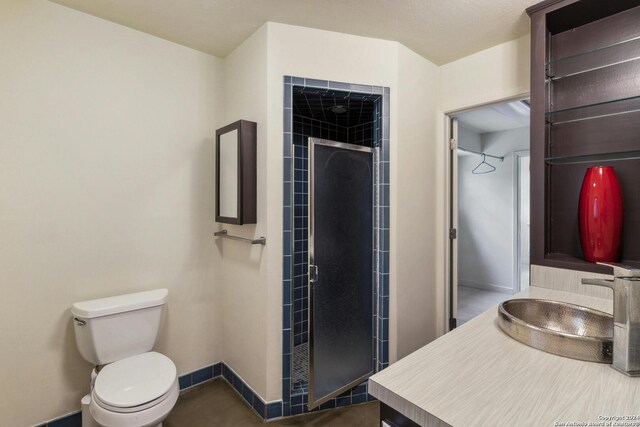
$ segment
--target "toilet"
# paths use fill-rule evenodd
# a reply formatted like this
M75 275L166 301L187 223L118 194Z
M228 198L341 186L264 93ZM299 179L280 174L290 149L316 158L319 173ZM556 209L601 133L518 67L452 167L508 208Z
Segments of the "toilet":
M177 370L174 363L165 355L152 351L158 336L163 310L168 294L168 289L154 290L74 303L71 309L73 317L77 347L83 358L96 366L91 374L91 393L82 399L82 427L143 427L160 426L175 405L179 394Z

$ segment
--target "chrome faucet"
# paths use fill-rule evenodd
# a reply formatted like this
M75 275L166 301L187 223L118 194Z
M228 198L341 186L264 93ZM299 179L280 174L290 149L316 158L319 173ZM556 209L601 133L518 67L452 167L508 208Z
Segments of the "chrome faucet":
M582 279L582 284L610 287L613 291L613 320L614 324L613 339L613 358L612 367L617 370L629 376L640 376L640 270L625 265L612 263L597 263L613 267L614 280L598 279Z

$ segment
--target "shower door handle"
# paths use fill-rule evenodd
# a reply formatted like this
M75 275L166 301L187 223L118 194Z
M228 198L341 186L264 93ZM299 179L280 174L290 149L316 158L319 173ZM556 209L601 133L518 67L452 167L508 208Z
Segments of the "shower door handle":
M309 279L309 280L311 284L315 284L317 282L318 278L318 269L317 265L309 265L308 271Z

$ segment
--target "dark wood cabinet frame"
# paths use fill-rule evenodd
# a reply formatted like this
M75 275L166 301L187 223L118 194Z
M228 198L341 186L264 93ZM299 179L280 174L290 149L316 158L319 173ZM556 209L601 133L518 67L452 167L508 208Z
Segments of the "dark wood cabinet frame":
M419 427L419 425L398 411L387 405L381 402L380 403L380 424L385 423L392 427Z
M612 16L633 9L640 6L640 0L546 0L527 9L531 21L531 264L600 273L611 273L609 268L581 260L577 231L577 206L573 215L574 201L565 201L566 196L579 194L582 169L563 166L555 170L545 159L559 154L559 142L564 144L563 149L574 155L578 152L616 151L616 147L626 150L640 150L637 133L629 118L617 118L605 119L605 124L584 122L568 126L560 133L552 135L545 113L554 110L553 102L558 101L570 106L579 106L582 93L579 89L563 86L551 88L552 83L548 82L546 64L550 57L556 35L588 25L588 29L575 39L559 36L564 44L556 48L565 51L580 50L572 43L594 45L623 28L632 28L637 15L615 17L612 23L603 22L593 25L595 21ZM640 228L640 191L629 185L625 195L625 229L623 263L639 265L640 241L636 233ZM604 100L626 89L616 74L607 75L607 70L603 73L609 80L601 80L593 84L602 84L595 95ZM628 183L635 181L640 182L640 170L635 163L621 163L616 168ZM558 138L552 153L552 137ZM611 142L612 147L605 147L603 141ZM555 108L564 108L556 103ZM640 95L632 92L629 96Z
M256 208L257 202L257 170L256 136L257 124L250 121L240 120L216 130L216 194L215 221L217 222L241 225L246 224L255 224L257 220ZM238 143L237 175L237 217L225 217L220 215L220 137L237 129Z

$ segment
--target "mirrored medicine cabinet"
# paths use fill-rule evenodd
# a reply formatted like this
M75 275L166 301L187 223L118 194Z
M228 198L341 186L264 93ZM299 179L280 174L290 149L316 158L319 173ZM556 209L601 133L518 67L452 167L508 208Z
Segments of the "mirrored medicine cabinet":
M216 209L215 218L216 222L241 225L256 223L256 186L257 182L256 167L256 134L257 124L250 121L240 120L216 130Z

